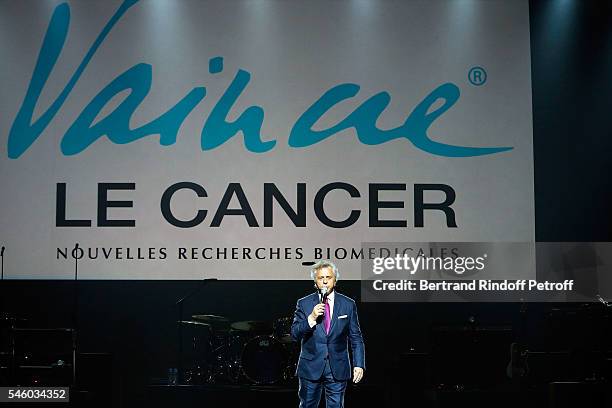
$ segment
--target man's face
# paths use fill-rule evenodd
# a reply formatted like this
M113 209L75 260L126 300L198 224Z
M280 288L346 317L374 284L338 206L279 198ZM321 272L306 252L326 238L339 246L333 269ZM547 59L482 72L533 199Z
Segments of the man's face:
M336 279L334 274L332 268L328 267L324 267L317 270L315 274L315 282L318 289L325 287L329 288L328 289L328 293L331 293L332 289L334 288L336 283Z

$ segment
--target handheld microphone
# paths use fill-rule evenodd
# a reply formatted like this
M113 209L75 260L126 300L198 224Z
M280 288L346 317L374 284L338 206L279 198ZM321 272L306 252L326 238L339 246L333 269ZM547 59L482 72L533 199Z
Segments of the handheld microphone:
M323 286L320 290L320 292L322 296L322 303L326 303L329 292L328 293L328 288L325 286Z
M3 257L4 256L5 246L2 246L0 250L0 257Z

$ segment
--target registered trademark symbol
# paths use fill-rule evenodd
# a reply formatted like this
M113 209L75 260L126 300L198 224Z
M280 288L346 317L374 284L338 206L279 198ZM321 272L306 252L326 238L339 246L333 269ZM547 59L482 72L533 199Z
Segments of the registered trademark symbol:
M487 74L483 67L476 66L471 68L468 74L468 79L471 84L475 86L480 86L486 83L487 79Z

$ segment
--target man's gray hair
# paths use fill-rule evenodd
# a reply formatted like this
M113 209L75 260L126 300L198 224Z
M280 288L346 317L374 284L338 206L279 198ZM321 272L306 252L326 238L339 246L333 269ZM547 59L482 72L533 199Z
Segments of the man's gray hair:
M337 267L333 262L326 260L320 260L312 267L310 273L311 279L315 280L316 278L316 272L321 269L324 268L329 268L333 271L336 281L340 280L340 275Z

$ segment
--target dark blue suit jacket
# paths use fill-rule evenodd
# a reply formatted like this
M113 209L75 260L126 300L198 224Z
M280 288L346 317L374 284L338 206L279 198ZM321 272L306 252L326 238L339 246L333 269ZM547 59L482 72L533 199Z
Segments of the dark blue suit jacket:
M353 366L365 369L365 357L364 344L359 324L356 303L350 298L336 292L329 335L326 335L322 320L312 328L308 325L308 316L312 311L315 305L319 303L319 293L314 293L298 300L291 329L291 336L296 341L301 341L301 351L296 374L300 377L312 380L319 380L323 372L325 361L325 357L329 356L330 368L335 379L341 381L349 380L352 375L347 344L350 343L353 359Z

